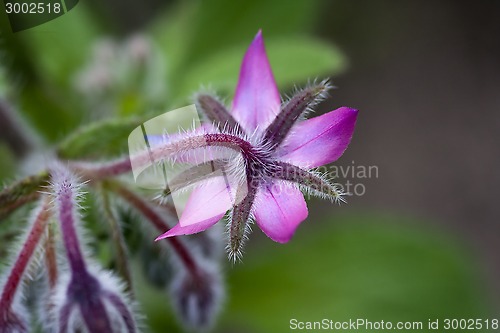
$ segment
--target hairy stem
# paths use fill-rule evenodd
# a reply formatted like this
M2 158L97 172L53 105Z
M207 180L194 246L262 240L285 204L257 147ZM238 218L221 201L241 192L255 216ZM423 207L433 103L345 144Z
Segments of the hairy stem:
M145 151L133 156L102 164L96 163L91 163L73 162L68 165L73 170L80 173L93 180L100 180L111 177L116 176L132 171L132 167L140 167L144 166L167 159L174 159L179 154L201 148L220 147L224 147L235 151L241 153L246 160L255 160L260 158L259 152L247 141L235 135L229 134L216 133L214 134L206 134L193 136L173 142L164 144Z
M76 205L77 201L75 185L68 175L64 174L62 179L55 183L56 200L58 204L58 217L65 249L71 269L73 275L78 274L86 275L87 271L76 229L75 223L77 219Z
M49 202L48 198L44 197L41 202L40 206L36 210L33 223L30 231L16 259L3 288L0 298L0 314L3 311L10 311L14 297L19 286L23 275L28 264L43 234L50 216Z
M76 224L79 220L78 211L78 200L80 193L80 185L68 169L61 166L56 166L52 171L53 192L55 192L58 211L58 217L65 249L71 271L71 279L67 291L68 304L77 303L81 314L87 327L89 332L102 333L111 332L111 324L104 304L98 295L101 293L101 286L97 279L90 274L87 268L80 244L76 227ZM60 318L63 318L61 309Z

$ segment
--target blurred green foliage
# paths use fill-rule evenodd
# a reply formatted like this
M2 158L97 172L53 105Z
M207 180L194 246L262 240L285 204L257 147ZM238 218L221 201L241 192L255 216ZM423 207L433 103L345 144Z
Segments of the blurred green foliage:
M64 139L58 146L57 152L60 157L64 159L87 159L98 158L102 156L112 157L117 155L121 152L126 151L128 143L126 139L132 130L141 125L146 119L138 118L112 119L106 120L80 128Z
M319 1L291 1L284 9L281 3L258 0L240 4L225 0L203 2L191 1L175 3L165 9L143 32L159 51L166 69L165 76L156 79L166 87L161 104L149 105L147 100L130 98L138 95L124 89L114 102L119 109L127 112L118 112L115 117L125 116L152 111L159 113L189 103L191 94L203 86L208 86L225 95L231 95L237 80L240 62L247 46L259 29L263 30L271 62L280 87L286 91L295 84L303 84L309 79L334 75L345 68L346 59L335 46L307 36L307 32L312 31L314 14L318 9ZM77 75L88 63L97 42L107 35L103 24L86 3L80 3L77 8L57 19L37 27L9 36L16 41L7 45L13 46L11 54L22 53L21 64L24 71L20 74L27 78L19 93L19 109L50 143L58 141L95 116L75 90L75 80Z
M450 237L438 230L430 232L417 221L385 216L361 215L337 215L320 221L306 222L291 242L285 245L277 244L265 239L249 248L241 263L228 268L228 300L217 332L256 332L263 333L288 332L290 319L295 318L302 321L319 321L326 318L338 321L361 318L373 321L420 321L427 323L428 319L461 318L483 318L488 316L485 291L481 288L473 258ZM149 319L158 332L177 332L165 315L168 309L163 297L150 290L139 296Z

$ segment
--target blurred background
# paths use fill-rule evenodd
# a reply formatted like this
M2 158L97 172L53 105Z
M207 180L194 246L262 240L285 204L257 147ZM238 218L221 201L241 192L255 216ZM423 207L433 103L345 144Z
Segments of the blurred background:
M30 172L30 162L18 162L25 158L28 145L38 150L55 149L65 158L95 159L126 153L126 137L132 128L155 115L189 103L191 94L201 87L211 87L230 102L243 53L257 31L262 28L274 73L283 95L315 78L329 77L336 88L316 112L326 112L343 105L360 109L357 126L351 145L335 166L349 168L377 167L377 175L341 175L337 182L358 184L363 193L348 198L348 204L340 206L312 199L308 202L310 215L288 245L275 244L255 229L242 263L225 265L228 297L215 332L288 332L290 318L306 321L358 319L423 321L448 318L498 318L500 287L500 205L496 204L500 179L500 60L500 2L496 1L310 1L159 1L82 0L73 10L55 20L29 30L12 34L6 18L2 16L0 96L23 118L22 128L33 127L32 142L20 144L5 118L0 125L0 179L4 182L17 178L21 163ZM150 286L137 267L138 296L148 323L155 332L175 332L180 330L171 313L167 297ZM124 126L95 137L90 143L75 136L76 129L91 122L122 118Z

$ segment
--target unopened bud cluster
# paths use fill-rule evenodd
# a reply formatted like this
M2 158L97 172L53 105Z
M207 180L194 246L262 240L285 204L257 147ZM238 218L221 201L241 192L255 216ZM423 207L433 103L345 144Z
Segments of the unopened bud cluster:
M20 237L9 267L3 271L0 282L0 333L22 333L37 330L44 332L132 333L139 332L140 317L137 312L137 305L133 298L131 281L118 278L114 273L106 270L92 257L89 245L90 241L83 227L85 223L82 213L82 203L86 194L85 189L94 189L93 185L82 183L70 169L59 163L55 163L50 168L46 186L39 193L39 200L30 217L26 233ZM168 291L181 325L194 329L205 329L212 326L221 305L223 292L222 279L216 265L221 256L216 255L217 241L209 237L201 236L182 241L176 239L153 244L151 236L145 249L157 251L158 257L147 256L151 264L162 264L163 269L152 275L165 275L167 270L172 273L168 278ZM166 228L167 222L171 217L119 182L99 184L100 191L114 191L148 220L157 232ZM120 230L115 230L116 247L126 240L117 223L109 225ZM120 218L116 213L123 205L113 209L103 208L108 214L107 218ZM120 255L126 255L126 245ZM106 200L102 205L111 204ZM26 304L36 304L35 308ZM126 256L121 262L128 261Z

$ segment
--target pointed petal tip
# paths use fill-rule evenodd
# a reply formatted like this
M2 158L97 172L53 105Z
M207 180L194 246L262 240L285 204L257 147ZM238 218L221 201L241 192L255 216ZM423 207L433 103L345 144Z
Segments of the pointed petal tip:
M233 115L240 124L247 130L251 132L258 128L265 128L270 124L277 114L281 105L281 99L267 55L263 38L262 31L260 29L248 48L243 58L235 94L233 101L232 110Z
M260 28L254 38L254 41L259 40L263 40L262 28L261 30Z
M335 110L332 111L339 111L351 113L356 117L360 110L349 107L343 106Z
M341 107L319 116L308 119L303 122L296 125L295 130L296 135L291 135L286 139L280 152L280 159L300 166L312 168L330 163L338 159L344 152L347 148L353 135L358 113L357 109L346 107Z
M176 236L189 235L198 233L204 231L209 228L216 224L223 216L223 214L219 215L191 225L183 226L179 223L174 226L169 230L156 238L155 241L158 241L167 238Z
M353 126L355 125L359 111L360 110L348 107L341 107L338 109L334 111L336 111L345 113L347 115L345 116L348 120L349 118L352 120ZM352 135L354 133L351 133L351 137ZM353 129L354 131L354 128Z
M154 239L155 242L159 241L168 237L168 235L164 234L163 234L159 236Z

